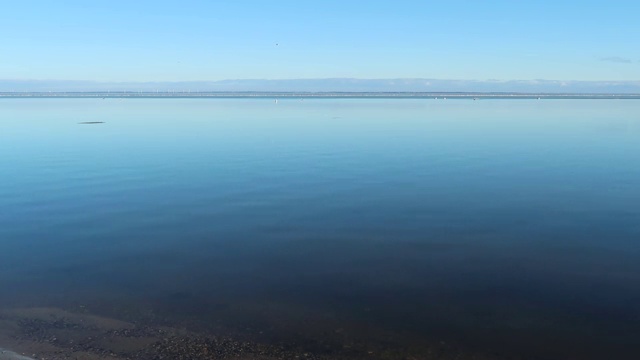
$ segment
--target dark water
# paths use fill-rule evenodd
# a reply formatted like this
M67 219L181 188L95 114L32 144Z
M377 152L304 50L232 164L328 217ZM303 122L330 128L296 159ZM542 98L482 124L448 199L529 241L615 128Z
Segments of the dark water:
M549 359L640 359L640 100L451 100L317 99L313 100L225 99L5 99L0 102L0 307L33 306L83 307L110 316L179 324L204 331L225 331L266 341L365 342L380 349L409 348L418 355L425 344L444 342L476 353Z

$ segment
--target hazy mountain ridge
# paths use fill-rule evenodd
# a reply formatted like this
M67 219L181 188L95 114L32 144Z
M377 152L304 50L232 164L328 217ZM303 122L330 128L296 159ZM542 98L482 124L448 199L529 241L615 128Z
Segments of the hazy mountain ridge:
M126 91L167 92L188 91L197 92L201 91L294 92L502 92L525 93L599 93L640 94L640 81L571 81L549 80L453 80L431 79L371 79L330 78L326 79L284 79L278 80L256 79L248 79L209 81L149 82L109 82L53 80L0 80L0 92L25 92Z

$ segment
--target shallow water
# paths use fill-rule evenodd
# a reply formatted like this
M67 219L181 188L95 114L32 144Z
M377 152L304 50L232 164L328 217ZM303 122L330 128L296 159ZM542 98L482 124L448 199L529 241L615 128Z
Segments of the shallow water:
M23 356L11 351L0 348L0 360L34 360L30 358Z
M225 333L269 343L300 343L314 351L336 351L359 343L378 352L400 349L417 357L432 344L443 344L468 352L495 356L552 359L637 359L640 349L640 100L510 100L340 99L262 99L0 99L0 308L53 306L84 310L109 317L184 327L200 332Z

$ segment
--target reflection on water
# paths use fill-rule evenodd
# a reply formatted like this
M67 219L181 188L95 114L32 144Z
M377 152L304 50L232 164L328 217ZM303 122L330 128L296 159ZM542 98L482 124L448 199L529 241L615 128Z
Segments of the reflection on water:
M0 102L0 309L53 307L131 322L184 328L201 333L224 334L267 344L296 344L314 353L348 354L348 349L362 349L368 357L424 356L436 346L455 354L478 354L500 358L599 359L635 359L640 353L640 122L640 100L499 100L465 101L350 99L281 100L277 105L270 99L104 99L5 99ZM97 127L78 124L102 121Z

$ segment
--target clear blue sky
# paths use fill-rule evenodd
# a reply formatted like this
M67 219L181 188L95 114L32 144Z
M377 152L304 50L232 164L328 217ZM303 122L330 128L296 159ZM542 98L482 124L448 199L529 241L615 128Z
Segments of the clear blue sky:
M0 6L0 79L65 79L111 81L162 81L264 78L268 79L346 77L367 78L404 78L478 79L640 80L640 1L548 1L435 1L419 0L371 1L329 0L317 1L197 0L147 1L26 0L2 2Z

